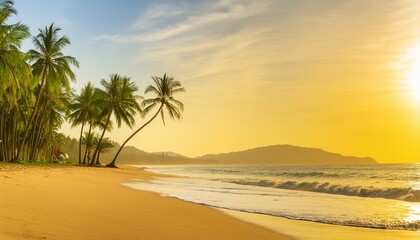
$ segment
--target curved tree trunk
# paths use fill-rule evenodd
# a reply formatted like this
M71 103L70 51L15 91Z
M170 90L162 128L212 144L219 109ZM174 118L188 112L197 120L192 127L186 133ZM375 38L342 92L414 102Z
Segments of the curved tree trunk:
M117 167L115 164L116 160L118 156L122 150L123 148L126 144L132 138L140 131L151 122L153 121L162 109L163 108L163 104L162 103L158 110L153 117L138 129L124 141L124 142L120 147L114 158L111 163L107 164L106 167L116 168Z
M112 113L112 112L111 110L108 116L107 120L105 124L104 129L102 133L101 138L99 140L96 148L91 162L90 163L91 166L94 166L96 157L98 153L99 149L100 144L101 146L102 140L103 138L107 129L107 127L109 123Z

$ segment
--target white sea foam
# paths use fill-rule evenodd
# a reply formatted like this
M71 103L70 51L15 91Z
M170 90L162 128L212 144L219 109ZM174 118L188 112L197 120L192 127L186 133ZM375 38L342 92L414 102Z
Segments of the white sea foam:
M279 182L268 180L225 180L228 182L244 185L249 185L265 187L270 187L284 189L306 191L318 192L323 193L362 197L381 198L393 199L414 202L420 202L420 190L417 190L410 187L404 187L382 188L368 187L356 186L348 185L332 184L328 182L307 182L287 181L283 181Z
M183 175L189 178L162 178L149 182L129 183L124 185L137 189L152 191L191 202L229 209L311 221L343 225L375 228L420 230L420 204L417 199L409 199L409 196L417 196L419 190L415 189L416 183L411 180L416 173L404 177L400 173L388 174L390 166L378 166L375 172L375 167L370 166L370 170L362 170L363 167L323 167L312 168L280 167L199 167L176 166L178 167L149 167L151 171ZM393 187L386 188L386 178L399 178L392 183ZM394 165L393 169L414 169L411 167ZM378 178L372 178L368 171L374 173Z

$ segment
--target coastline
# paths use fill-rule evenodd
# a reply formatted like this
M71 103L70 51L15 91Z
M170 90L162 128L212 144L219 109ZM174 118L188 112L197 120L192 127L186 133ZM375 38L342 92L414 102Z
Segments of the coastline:
M236 210L230 210L231 208L235 209L234 205L228 205L220 204L217 202L224 202L223 197L214 198L217 196L211 195L207 195L201 192L185 191L190 188L195 189L203 189L204 192L208 191L213 192L212 187L219 188L211 183L202 183L194 184L191 182L184 183L181 179L180 185L177 181L172 182L173 175L170 176L164 176L157 181L151 184L145 183L131 184L127 184L127 186L143 191L151 191L160 193L182 199L187 202L191 202L216 209L226 214L247 222L249 222L298 239L307 240L314 240L357 239L361 236L366 239L381 240L420 239L420 231L406 230L401 229L397 230L387 229L337 225L329 223L324 223L307 220L297 220L276 216L268 215L261 213L251 213L246 211ZM219 200L212 203L212 200L206 201L205 198ZM205 188L203 184L211 185L210 189ZM221 188L234 188L234 186L227 186L225 185ZM342 206L339 201L333 204L340 204L338 207ZM264 204L264 201L254 203ZM320 193L318 197L324 197ZM200 183L200 178L196 180ZM241 206L241 202L236 202ZM229 201L229 197L225 199ZM358 214L357 210L354 214ZM174 176L179 178L179 175ZM153 171L159 173L160 171Z
M118 169L66 166L0 165L0 191L2 195L0 199L0 239L10 240L31 239L101 239L108 240L115 239L204 239L268 239L294 239L285 235L251 223L246 222L225 214L215 209L190 203L177 199L162 197L155 193L130 189L120 185L133 179L144 181L156 178L159 174L151 173L138 168L125 167Z

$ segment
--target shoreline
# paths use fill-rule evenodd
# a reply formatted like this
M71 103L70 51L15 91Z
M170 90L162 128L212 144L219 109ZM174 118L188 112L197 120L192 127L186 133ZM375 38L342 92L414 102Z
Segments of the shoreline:
M119 169L95 168L68 166L0 165L0 191L3 195L0 199L0 239L10 240L31 239L102 239L106 240L117 239L201 239L205 240L210 239L268 239L294 239L285 235L251 223L239 220L212 208L190 203L177 199L164 197L152 192L134 190L120 185L133 179L144 181L152 179L161 175L135 168L123 167Z
M355 239L360 238L361 235L367 239L376 239L380 240L384 239L388 240L411 239L420 239L420 231L399 229L391 229L373 228L332 224L306 220L292 219L284 217L276 216L260 213L254 213L214 206L203 203L198 203L185 199L181 199L184 201L202 206L214 208L223 213L241 220L284 234L303 240L308 239L320 240L327 239ZM154 191L147 188L143 189L139 188L140 191ZM174 176L172 175L163 176L163 178L168 177L172 178ZM133 188L136 189L135 185Z

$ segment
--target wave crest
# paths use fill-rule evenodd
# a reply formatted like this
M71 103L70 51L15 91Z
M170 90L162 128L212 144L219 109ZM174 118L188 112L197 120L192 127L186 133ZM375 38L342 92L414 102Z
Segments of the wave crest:
M269 180L249 181L251 180L231 180L228 182L244 185L250 185L264 187L272 187L282 189L305 191L324 193L331 194L336 194L350 196L366 197L375 198L382 198L400 200L414 202L420 202L420 191L409 187L405 188L379 188L344 185L332 184L328 182L321 183L319 182L303 182L291 181L277 182Z

